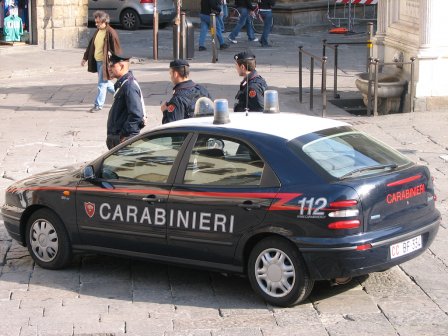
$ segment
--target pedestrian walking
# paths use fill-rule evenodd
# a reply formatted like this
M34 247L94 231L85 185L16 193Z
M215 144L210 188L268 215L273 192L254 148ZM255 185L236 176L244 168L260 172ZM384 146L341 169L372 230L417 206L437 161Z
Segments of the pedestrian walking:
M206 51L205 41L207 34L210 29L211 25L211 14L215 14L218 18L221 14L220 0L201 0L200 21L199 51ZM221 50L225 49L229 47L229 45L225 43L222 33L222 29L221 22L223 21L216 19L216 35L218 39L220 46Z
M251 0L235 0L235 4L240 15L238 22L228 37L229 41L235 44L238 43L236 39L242 28L246 25L247 34L249 41L257 42L259 38L256 38L251 20L252 20L252 13L255 8L252 4Z
M117 79L114 87L115 91L113 104L109 112L107 123L107 136L106 143L109 150L120 143L130 138L139 134L141 129L145 126L145 114L143 96L139 85L135 77L129 69L129 57L125 57L121 55L111 54L108 66L112 77Z
M259 13L263 19L264 24L263 31L260 41L259 41L262 47L271 47L271 46L268 41L269 34L271 33L273 24L273 19L272 8L275 4L277 0L259 0L258 4L259 8Z
M94 14L94 18L97 29L90 41L85 52L81 63L81 67L88 63L88 71L94 73L98 73L97 93L93 107L88 111L93 113L100 111L103 107L106 97L107 92L114 94L114 84L110 81L111 77L108 70L108 57L109 53L120 54L121 52L119 37L115 30L109 25L110 19L109 15L103 11L96 11Z
M202 97L212 98L206 88L189 79L190 67L189 63L187 61L178 59L170 62L170 68L169 72L171 81L174 85L172 98L168 101L162 104L160 108L163 113L162 124L168 123L174 121L193 117L196 101Z
M225 26L224 21L228 16L228 11L227 0L220 0L221 2L220 9L221 7L221 15L217 16L217 19L220 20L221 26L221 31L224 35L225 31Z
M243 81L240 83L240 87L235 97L236 101L234 108L234 112L242 112L246 111L259 112L263 112L264 108L264 93L268 86L266 82L256 71L256 57L252 52L247 51L236 54L234 57L236 69L239 76L244 77Z

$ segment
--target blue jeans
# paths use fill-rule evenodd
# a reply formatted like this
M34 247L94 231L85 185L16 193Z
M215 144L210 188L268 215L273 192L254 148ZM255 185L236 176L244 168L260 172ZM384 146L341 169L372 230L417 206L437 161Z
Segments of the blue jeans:
M211 25L211 17L210 15L200 14L200 27L199 46L201 47L205 47L205 41L206 37ZM220 20L216 19L216 35L218 39L220 45L222 45L225 43L222 34L222 28Z
M263 32L261 37L260 42L263 46L268 44L268 37L271 31L272 31L273 17L272 10L260 10L260 14L263 19L264 23L264 25Z
M106 93L108 92L112 94L116 93L115 92L114 86L112 82L111 81L106 79L105 81L103 78L103 62L101 61L97 61L98 83L97 88L98 90L94 105L102 108L104 104L106 97Z
M226 5L220 5L222 16L217 16L217 20L219 20L221 24L222 29L222 33L226 32L225 31L224 19L227 18L228 14L228 6Z
M233 40L237 37L242 28L246 25L247 33L249 40L254 40L255 36L252 24L251 23L252 18L249 14L249 10L247 8L239 7L237 8L240 13L240 17L238 23L229 35L229 38Z

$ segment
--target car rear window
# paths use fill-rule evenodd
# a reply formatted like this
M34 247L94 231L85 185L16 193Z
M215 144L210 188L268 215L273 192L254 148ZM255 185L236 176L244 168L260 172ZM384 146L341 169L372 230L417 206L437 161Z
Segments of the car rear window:
M291 141L292 148L299 149L308 157L328 173L337 178L342 178L350 176L362 176L382 172L386 169L396 168L411 163L407 158L397 151L367 135L358 131L348 131L339 133L312 137L311 141L305 142L301 139L295 139Z

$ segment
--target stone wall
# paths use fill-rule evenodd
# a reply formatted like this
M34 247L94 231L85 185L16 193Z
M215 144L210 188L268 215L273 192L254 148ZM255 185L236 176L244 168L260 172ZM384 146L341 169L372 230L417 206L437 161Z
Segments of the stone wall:
M88 0L35 0L35 6L32 5L33 38L31 42L40 46L44 49L59 49L77 47L84 44L87 36Z

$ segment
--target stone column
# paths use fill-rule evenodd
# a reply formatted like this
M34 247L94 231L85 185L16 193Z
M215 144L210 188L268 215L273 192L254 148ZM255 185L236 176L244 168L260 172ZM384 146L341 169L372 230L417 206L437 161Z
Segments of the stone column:
M388 4L389 0L379 0L377 6L377 28L376 33L374 39L374 56L380 59L384 59L384 51L385 49L384 44L388 22L387 17L388 19Z
M448 1L442 0L420 0L420 23L419 46L417 55L418 61L418 82L416 88L416 97L443 96L448 97L448 92L447 77L440 74L448 74L448 39L446 38L448 30L448 21L446 18L448 11Z

